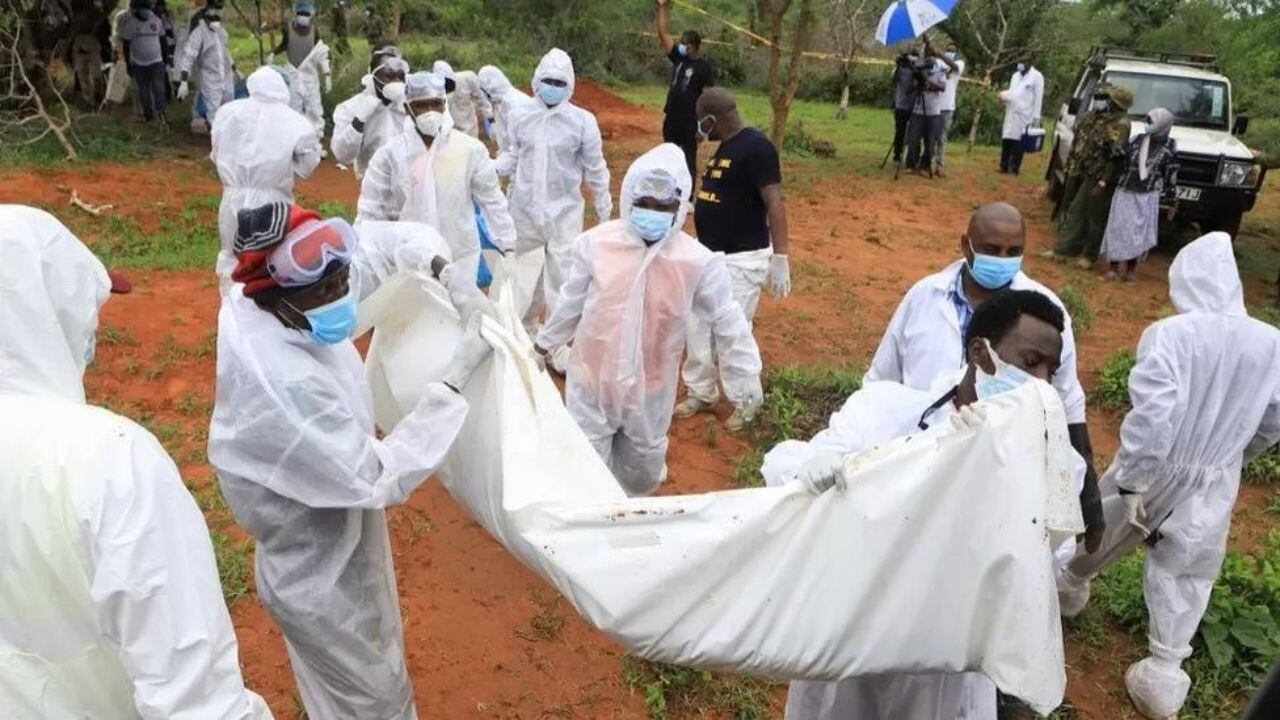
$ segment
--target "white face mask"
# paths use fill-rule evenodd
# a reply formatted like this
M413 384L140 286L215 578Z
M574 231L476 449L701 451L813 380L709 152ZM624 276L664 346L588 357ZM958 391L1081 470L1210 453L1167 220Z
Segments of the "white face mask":
M1004 361L996 353L988 341L984 338L984 345L995 367L995 374L988 374L980 364L976 365L976 381L975 386L977 397L981 400L1013 390L1029 381L1036 379L1020 368Z
M404 82L391 82L384 85L381 92L382 96L393 105L399 105L404 102L406 88Z
M443 112L433 111L428 111L415 117L415 125L419 133L425 136L434 137L438 134L443 124L444 116Z
M221 22L216 20L210 21L208 23L209 28L215 31L221 29Z

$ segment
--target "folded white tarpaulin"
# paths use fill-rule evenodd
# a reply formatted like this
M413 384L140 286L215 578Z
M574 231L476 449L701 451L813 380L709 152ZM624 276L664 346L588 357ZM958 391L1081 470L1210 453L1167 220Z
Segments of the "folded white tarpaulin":
M498 349L464 390L472 410L440 476L452 495L511 552L568 598L583 617L636 654L649 659L779 678L830 679L887 672L983 670L1001 689L1046 714L1061 702L1065 687L1063 646L1050 549L1065 534L1081 531L1079 504L1071 490L1070 449L1059 399L1049 386L1036 382L987 402L987 421L982 430L957 432L948 425L850 457L844 470L850 487L815 496L793 486L629 500L570 418L551 379L539 370L510 302L503 300L484 333ZM380 289L361 310L362 324L378 326L368 359L378 421L385 430L412 408L424 383L441 376L459 332L458 319L442 287L433 281L403 278Z

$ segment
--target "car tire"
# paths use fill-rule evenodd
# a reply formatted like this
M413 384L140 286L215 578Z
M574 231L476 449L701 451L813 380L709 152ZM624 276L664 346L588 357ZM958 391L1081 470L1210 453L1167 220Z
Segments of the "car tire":
M1059 176L1059 143L1055 141L1051 158L1046 174L1047 187L1046 192L1046 197L1052 202L1056 204L1061 202L1065 190L1064 185Z

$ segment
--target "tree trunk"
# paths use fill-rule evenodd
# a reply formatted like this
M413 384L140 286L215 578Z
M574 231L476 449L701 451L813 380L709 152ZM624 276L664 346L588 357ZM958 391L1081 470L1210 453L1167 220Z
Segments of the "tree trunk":
M842 90L836 117L842 121L847 119L851 91L852 69L852 54L843 62L842 77Z
M346 13L343 7L336 3L331 7L330 16L334 40L334 49L336 53L345 55L350 52L350 48L348 36L348 29Z
M774 46L771 50L770 90L773 119L770 136L775 146L781 147L785 134L790 107L797 91L804 59L803 53L808 41L809 30L813 20L812 0L800 0L800 13L792 37L788 55L787 77L785 83L778 82L781 67L773 67L781 61L781 50L774 39ZM779 17L775 23L777 35L781 35L783 18Z
M990 91L992 79L990 69L984 75L978 97L978 101L975 102L974 113L968 135L966 147L966 152L971 152L975 144L977 132L983 115L983 111L985 106L984 102Z

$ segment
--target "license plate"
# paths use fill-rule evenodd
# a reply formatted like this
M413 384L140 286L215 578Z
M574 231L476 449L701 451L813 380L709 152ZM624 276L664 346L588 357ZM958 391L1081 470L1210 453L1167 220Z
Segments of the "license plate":
M1178 186L1176 190L1176 196L1178 200L1197 201L1201 198L1201 189L1199 188Z

